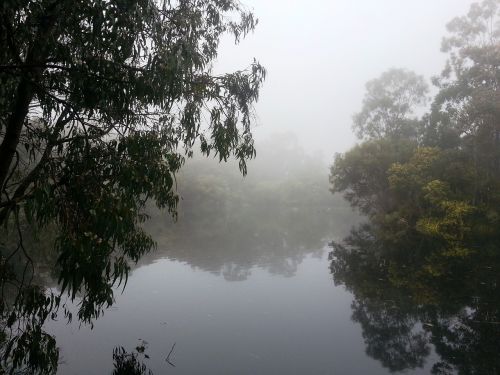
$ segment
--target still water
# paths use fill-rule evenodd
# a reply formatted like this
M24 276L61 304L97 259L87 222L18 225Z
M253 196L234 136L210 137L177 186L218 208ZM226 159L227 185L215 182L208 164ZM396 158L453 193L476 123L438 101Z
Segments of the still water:
M146 229L157 243L157 250L145 256L132 269L126 289L116 291L116 302L90 327L74 322L68 325L64 318L46 323L46 330L55 335L60 351L59 375L110 374L113 368L113 349L122 346L130 353L145 350L137 355L154 374L339 374L463 374L500 375L500 259L496 245L483 244L472 256L464 258L451 257L430 242L424 244L420 238L404 238L389 243L383 238L391 238L392 228L371 232L370 226L360 225L357 230L350 230L362 221L341 198L330 194L324 176L309 164L294 162L305 169L296 177L283 166L270 173L270 162L264 169L268 175L254 174L242 184L239 176L216 175L221 169L194 165L185 178L183 199L175 225L164 213L152 210ZM293 160L293 151L289 158L268 160Z
M149 259L149 264L141 265L133 271L123 294L117 294L116 304L95 322L94 328L63 322L51 322L47 328L56 335L61 351L61 362L58 375L110 373L112 366L112 349L117 346L122 346L131 351L145 340L148 359L141 357L154 374L385 374L390 373L380 363L367 355L361 326L351 320L353 296L342 286L335 286L329 267L327 242L323 239L324 247L312 250L293 248L290 255L281 247L281 257L274 256L271 261L245 268L233 263L223 263L219 270L209 270L182 260L173 252L157 250L158 259ZM429 373L429 365L424 367L408 373L423 374ZM175 347L170 357L173 367L164 360L175 342ZM208 258L206 264L214 264Z

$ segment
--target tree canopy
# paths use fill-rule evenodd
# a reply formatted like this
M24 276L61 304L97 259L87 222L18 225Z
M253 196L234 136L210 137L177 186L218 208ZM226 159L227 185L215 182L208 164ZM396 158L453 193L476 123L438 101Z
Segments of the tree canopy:
M500 0L486 0L472 5L468 14L457 18L448 24L449 35L443 40L443 51L450 55L442 74L433 80L438 91L426 114L408 121L407 115L415 109L410 105L393 117L390 129L402 129L411 124L407 132L385 131L385 117L379 114L379 102L372 106L373 87L383 94L388 75L399 79L395 86L413 92L412 83L406 76L394 76L391 70L368 87L361 114L356 116L354 125L363 141L348 152L337 155L330 175L331 191L344 193L349 202L368 216L367 221L342 242L332 243L331 268L335 281L345 285L354 295L353 320L361 324L368 354L379 361L392 372L422 367L433 345L440 360L432 366L432 374L493 374L499 371L498 352L498 268L500 252L499 222L500 218Z
M252 105L258 99L259 89L265 77L265 70L256 60L245 70L219 75L212 73L221 37L229 33L237 42L256 27L257 21L237 0L81 0L5 0L0 6L0 212L0 224L4 224L10 238L16 238L15 245L1 243L1 268L12 269L14 258L23 258L27 265L22 272L2 272L1 285L10 284L16 292L12 301L2 296L0 314L7 328L24 319L24 336L6 337L7 346L1 352L8 369L26 366L35 372L35 365L43 363L42 371L50 373L57 365L57 357L40 361L44 342L54 351L54 344L40 329L42 323L60 303L60 297L28 283L35 272L24 238L30 226L39 232L44 228L54 228L53 244L57 255L56 267L62 292L82 298L77 318L89 322L113 302L113 287L126 281L130 261L136 261L155 245L140 225L147 219L143 209L149 199L174 214L178 200L175 190L175 174L198 147L204 155L215 155L221 160L236 157L242 172L246 173L246 160L255 156L251 127ZM39 348L23 348L30 338L38 338Z
M494 235L500 213L498 207L500 192L500 139L499 104L500 55L498 49L500 34L500 1L487 0L472 6L467 16L455 18L448 26L450 35L443 40L443 51L449 52L449 60L442 74L434 80L439 90L427 113L410 121L407 116L420 101L422 90L414 88L419 81L413 73L391 70L369 84L362 112L354 117L354 126L368 139L346 153L337 155L330 176L333 191L344 192L349 201L380 224L400 228L393 233L407 234L412 231L447 240L450 252L454 248L457 254L468 254L467 250L479 236ZM394 103L394 98L386 92L406 92L403 106L389 106L390 111L384 111L383 103ZM407 132L400 132L393 129L403 129L410 124ZM372 134L371 128L379 129Z
M382 74L379 78L369 81L366 85L366 92L361 111L353 116L353 128L359 139L378 139L386 137L411 137L416 135L415 126L418 122L412 116L417 106L425 105L428 87L424 79L412 72L402 69L390 69Z

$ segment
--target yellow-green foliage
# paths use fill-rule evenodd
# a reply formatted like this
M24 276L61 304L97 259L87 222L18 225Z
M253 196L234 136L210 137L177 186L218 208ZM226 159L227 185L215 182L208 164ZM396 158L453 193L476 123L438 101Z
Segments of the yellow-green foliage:
M474 215L478 208L471 204L466 195L457 193L457 189L452 189L449 182L440 178L440 176L446 176L444 168L447 164L448 155L436 147L421 147L414 150L414 154L406 164L396 163L392 165L388 172L389 185L396 197L396 209L390 215L386 214L384 217L399 216L398 222L412 222L417 232L424 235L443 240L448 244L445 248L450 256L463 256L468 253L467 248L457 243L463 241L472 230Z
M438 180L433 180L423 187L424 196L424 200L428 202L432 208L426 216L419 219L416 225L416 230L422 234L442 239L446 241L447 245L443 255L448 256L463 257L469 255L470 249L463 245L463 241L467 239L467 235L471 233L473 225L473 215L478 209L466 201L456 200L450 200L451 191L449 185L445 182Z
M421 233L437 237L440 237L448 241L459 241L464 240L465 235L471 231L471 225L468 220L474 212L476 208L465 202L459 201L442 201L438 203L442 213L438 216L424 217L417 221L416 229Z
M388 169L388 179L390 188L396 190L404 191L408 189L421 189L423 185L427 183L430 177L434 165L441 155L441 151L437 148L433 147L421 147L416 149L409 162L404 164L399 163L395 163Z
M451 192L449 186L449 184L443 181L437 179L429 182L425 185L422 189L424 193L424 199L433 204L437 205L441 202L447 199L446 198L450 196Z

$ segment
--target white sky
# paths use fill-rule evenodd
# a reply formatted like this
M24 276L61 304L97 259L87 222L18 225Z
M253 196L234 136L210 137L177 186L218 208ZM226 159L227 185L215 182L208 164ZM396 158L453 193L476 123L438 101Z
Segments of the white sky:
M466 14L474 0L247 0L241 0L249 9L253 10L259 21L256 31L237 46L225 42L221 47L217 70L231 71L247 67L254 57L266 67L268 75L256 108L258 116L254 133L258 139L277 132L290 131L296 133L302 146L309 151L321 150L327 160L331 160L334 153L346 151L356 141L351 131L351 115L360 108L366 82L392 67L409 69L428 78L439 73L445 64L446 56L440 52L441 38L446 35L446 25L452 18Z

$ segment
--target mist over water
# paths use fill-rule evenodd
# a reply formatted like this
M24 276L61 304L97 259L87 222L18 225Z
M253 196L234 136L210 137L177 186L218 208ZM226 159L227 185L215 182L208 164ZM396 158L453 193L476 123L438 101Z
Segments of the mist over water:
M249 163L249 175L243 179L235 163L221 164L216 159L196 158L188 160L182 173L177 176L177 186L181 198L176 222L163 212L151 208L145 227L157 243L157 249L142 258L133 269L124 293L119 293L114 307L95 323L94 329L50 323L47 328L56 335L63 348L59 374L72 374L75 369L84 369L90 374L112 365L110 353L114 346L122 345L129 350L147 341L145 364L156 373L219 373L269 374L283 371L329 373L336 368L352 371L366 371L372 367L371 361L359 362L351 351L355 348L362 353L362 344L356 340L349 340L349 349L345 343L350 330L359 331L349 320L349 293L333 286L327 260L329 241L343 238L360 218L339 195L333 196L328 190L328 169L321 157L304 152L293 133L275 134L260 146L258 157ZM175 342L174 369L164 361L169 350ZM85 358L94 358L91 364Z
M208 8L192 13L199 5L165 2L181 11L167 22L168 38L157 44L176 46L126 69L127 86L105 92L66 93L71 82L83 88L108 70L93 72L86 80L65 77L86 55L59 67L49 59L45 84L50 95L33 94L19 139L0 201L0 370L19 368L22 374L46 367L42 375L112 374L117 375L170 374L375 374L492 375L500 373L500 135L500 0L486 0L471 7L473 0L408 1L374 0L244 0L244 9L253 11L260 22L244 14L242 25L222 23L239 12ZM21 66L0 63L0 82L25 82L23 75L7 78L3 70L38 72L38 65ZM237 35L208 35L204 17ZM96 45L109 43L120 24L113 16L103 23L113 31ZM133 85L143 101L130 114L129 90ZM79 99L85 118L58 96ZM132 52L133 56L154 51L151 39ZM92 28L111 14L109 9L92 15ZM5 144L7 123L0 112L1 147ZM7 96L0 90L1 104L18 97L10 87ZM102 106L86 108L102 96L110 100ZM125 52L121 45L112 54L117 62ZM200 4L212 3L224 9L225 2L201 0ZM158 21L156 10L144 15ZM119 367L136 366L131 374ZM105 133L98 127L112 121ZM77 44L74 29L68 40ZM140 23L126 26L131 33Z
M257 158L248 163L249 174L243 179L235 163L221 164L215 159L194 158L188 161L184 170L177 178L178 191L181 197L176 223L157 210L151 213L153 219L145 225L158 243L159 251L154 256L159 254L179 260L208 271L222 272L227 279L244 280L252 267L257 266L267 269L272 273L293 276L299 264L307 254L314 253L321 254L326 244L334 238L341 238L357 220L358 215L353 212L340 195L332 196L328 189L328 169L320 155L307 153L302 149L296 136L291 133L281 133L273 136L261 144Z
M403 272L401 278L414 276L411 261L398 255L403 249L408 255L416 245L409 239L396 251L360 227L355 232L351 229L366 221L339 195L332 195L328 188L328 169L319 155L306 153L293 133L281 133L273 136L261 147L258 158L250 163L248 177L242 178L235 163L220 164L217 159L194 158L188 161L177 182L181 199L176 222L163 212L151 208L145 227L157 243L157 249L143 257L133 269L125 291L117 290L117 302L91 327L50 321L46 328L55 335L62 348L59 374L96 373L112 366L111 350L120 344L130 351L144 346L139 358L155 373L206 374L234 373L249 374L300 373L383 374L394 373L427 374L434 368L444 368L452 364L491 368L497 342L488 340L496 326L487 329L470 314L494 310L499 300L489 295L496 276L479 258L465 279L449 279L445 284L433 285L432 277L409 282L403 289L396 288L383 267L396 264ZM460 348L461 341L447 342L466 325L472 345ZM445 345L459 345L452 353L444 349ZM473 279L474 293L463 284ZM170 359L175 368L164 360L174 345ZM481 305L470 305L471 299L481 298Z

